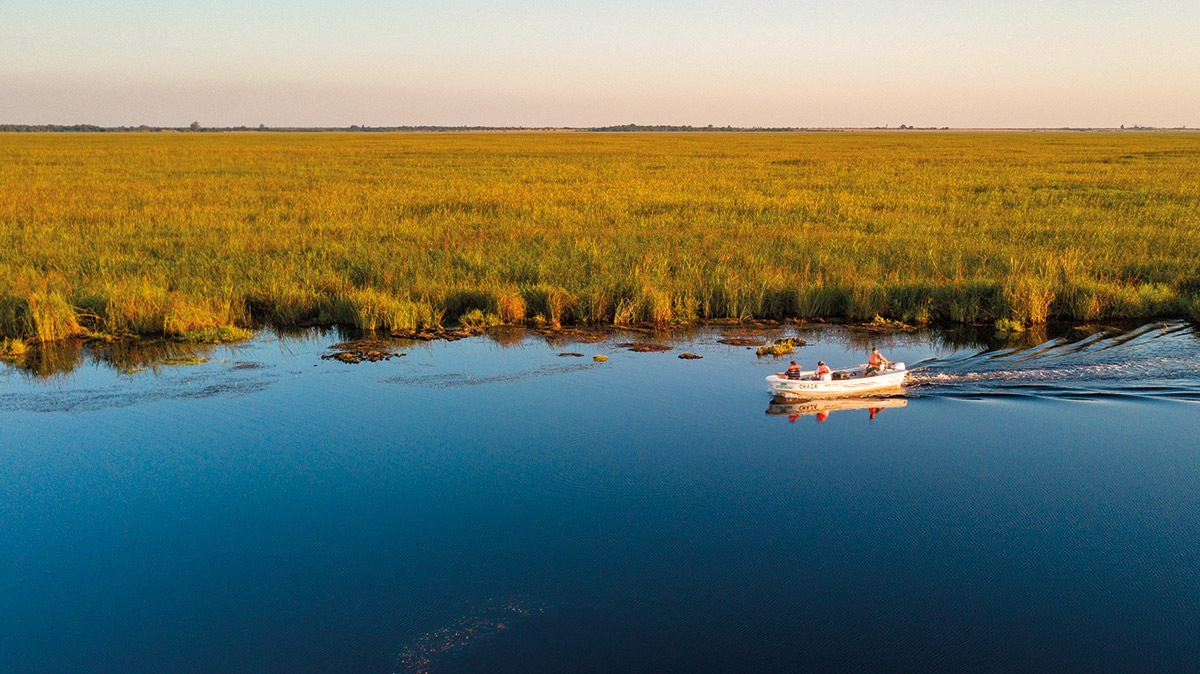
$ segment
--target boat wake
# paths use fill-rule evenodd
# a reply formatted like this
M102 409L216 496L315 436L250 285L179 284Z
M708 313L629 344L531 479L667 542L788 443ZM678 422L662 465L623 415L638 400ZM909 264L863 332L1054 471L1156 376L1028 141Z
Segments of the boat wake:
M1070 335L1027 346L998 348L969 353L958 352L915 364L912 369L908 393L913 396L970 397L1034 396L1078 399L1124 397L1145 397L1200 401L1200 336L1194 328L1184 322L1148 324L1132 331L1075 329Z

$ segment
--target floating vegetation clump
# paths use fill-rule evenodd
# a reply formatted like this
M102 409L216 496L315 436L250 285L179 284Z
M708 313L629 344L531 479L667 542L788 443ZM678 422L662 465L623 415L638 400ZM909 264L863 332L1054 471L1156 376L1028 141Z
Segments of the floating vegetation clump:
M158 361L159 364L166 365L196 365L208 362L208 359L204 357L192 356L179 356L175 357L169 357Z
M692 353L688 352L685 352L677 356L681 359L694 360L704 358L697 354Z
M854 330L872 332L882 334L891 334L905 332L911 332L919 328L899 320L885 318L877 314L870 322L854 324L848 327Z
M761 357L766 355L775 356L785 355L792 352L793 348L789 345L773 344L772 345L764 346L757 349L757 355Z
M673 349L670 346L656 343L628 342L615 345L619 348L624 348L630 351L639 353L658 352L664 352Z
M453 341L483 334L486 330L482 327L464 327L456 329L449 329L438 327L423 328L415 330L394 330L390 333L393 337L421 341L431 341L438 340Z
M335 360L348 364L357 364L363 362L377 362L390 360L394 358L405 356L407 354L395 351L390 343L380 340L367 339L357 341L334 344L330 348L333 353L325 354L320 358Z
M756 347L764 345L766 341L765 339L757 338L722 338L717 340L719 343L727 345L736 346Z
M766 355L775 356L779 356L792 353L796 347L801 347L806 345L806 341L800 338L794 337L789 338L776 339L773 344L761 347L757 349L757 355L761 357Z

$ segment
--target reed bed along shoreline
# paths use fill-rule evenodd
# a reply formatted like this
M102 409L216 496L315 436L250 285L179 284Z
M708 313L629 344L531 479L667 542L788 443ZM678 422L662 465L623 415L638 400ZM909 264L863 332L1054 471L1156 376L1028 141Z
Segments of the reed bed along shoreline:
M397 333L446 325L685 323L703 319L798 318L994 323L1013 329L1057 319L1086 321L1170 316L1200 318L1200 133L908 133L593 134L589 133L453 134L0 134L0 335L6 348L73 336L160 335L199 342L239 338L252 325L342 324Z

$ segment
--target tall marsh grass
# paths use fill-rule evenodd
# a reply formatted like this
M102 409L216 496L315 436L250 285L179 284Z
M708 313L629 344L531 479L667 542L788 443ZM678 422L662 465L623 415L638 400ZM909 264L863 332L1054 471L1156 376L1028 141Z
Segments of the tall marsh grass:
M410 330L456 322L627 323L758 317L890 319L1036 325L1051 320L1197 315L1200 298L1200 133L1069 134L1065 133L564 134L192 134L0 135L0 337L45 342L82 331L208 337L223 328L337 322L374 330Z

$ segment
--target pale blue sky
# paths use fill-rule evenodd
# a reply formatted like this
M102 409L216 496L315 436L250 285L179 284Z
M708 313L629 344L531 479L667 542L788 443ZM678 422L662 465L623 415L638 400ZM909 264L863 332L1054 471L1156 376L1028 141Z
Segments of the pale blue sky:
M811 126L931 125L956 127L1162 125L1200 126L1200 5L1196 0L951 2L936 0L813 2L672 2L660 0L559 3L539 1L348 2L154 2L135 0L0 0L0 122L184 125L195 119L207 125L382 125L433 124L585 126L622 123Z

